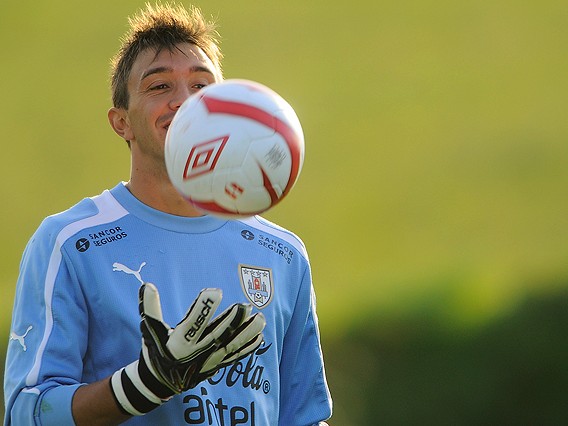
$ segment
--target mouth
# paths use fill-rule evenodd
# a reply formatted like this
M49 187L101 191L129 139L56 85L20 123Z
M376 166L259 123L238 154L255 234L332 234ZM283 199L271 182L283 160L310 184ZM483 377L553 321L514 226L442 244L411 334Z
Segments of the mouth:
M168 114L164 116L159 120L158 125L167 132L170 126L175 115L176 114Z
M170 119L166 121L162 126L163 129L167 132L169 128L171 125L172 120Z

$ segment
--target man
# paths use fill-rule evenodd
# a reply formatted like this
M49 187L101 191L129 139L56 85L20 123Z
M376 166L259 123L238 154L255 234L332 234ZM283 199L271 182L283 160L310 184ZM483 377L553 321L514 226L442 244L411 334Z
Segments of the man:
M130 20L131 28L113 62L112 86L114 106L107 115L114 131L127 142L131 152L131 179L44 221L25 248L18 280L5 378L6 425L114 425L124 422L134 425L321 425L331 414L331 401L324 373L309 262L304 246L295 235L259 217L229 221L203 215L180 197L169 181L164 162L164 139L172 118L185 99L202 88L223 79L213 23L205 21L197 9L184 10L181 6L149 6ZM248 283L259 279L268 290L252 313Z

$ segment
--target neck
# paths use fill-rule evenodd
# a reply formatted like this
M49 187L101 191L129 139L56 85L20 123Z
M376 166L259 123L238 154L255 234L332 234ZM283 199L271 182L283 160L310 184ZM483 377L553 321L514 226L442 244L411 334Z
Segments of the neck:
M157 210L177 216L194 217L203 216L203 213L192 206L188 201L183 198L173 186L167 177L164 179L150 179L132 174L130 179L126 184L127 189L139 200L145 204Z
M133 140L131 143L131 169L130 180L127 182L126 186L135 197L143 203L157 210L174 215L180 216L193 217L203 216L202 212L198 210L182 197L179 192L175 189L170 180L166 169L163 148L149 146L148 142L142 144Z

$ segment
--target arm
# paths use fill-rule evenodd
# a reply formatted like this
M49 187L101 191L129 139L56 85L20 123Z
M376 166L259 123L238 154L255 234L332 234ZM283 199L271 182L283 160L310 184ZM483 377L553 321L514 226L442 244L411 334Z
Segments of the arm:
M216 289L203 290L178 325L172 330L163 322L157 289L152 284L143 284L140 289L141 326L143 335L142 353L140 359L117 371L109 378L91 384L67 386L53 383L45 391L40 390L41 384L30 390L21 391L17 398L19 402L9 415L15 424L32 424L34 418L40 416L43 425L117 425L125 421L132 415L143 415L169 400L172 396L193 387L214 374L219 369L235 362L248 355L260 345L265 321L261 314L250 315L250 306L234 304L212 321L210 320L221 300L221 291ZM71 415L64 409L71 396L70 409ZM38 401L41 408L37 414Z
M317 319L315 301L310 272L308 267L304 275L291 322L285 336L280 367L281 381L281 416L279 422L280 426L315 425L324 426L332 411L332 403L326 380Z
M155 309L141 310L143 328L146 332L143 347L145 356L113 374L116 385L112 390L108 379L88 385L82 383L83 358L88 346L84 338L88 333L86 302L71 268L67 266L59 245L50 238L55 232L43 232L35 235L24 254L17 286L12 325L14 336L8 348L5 377L6 414L5 426L28 424L56 425L93 424L118 424L129 417L126 413L143 414L169 399L173 395L182 391L213 374L218 368L231 363L255 349L262 340L263 316L248 317L251 311L242 305L233 306L219 316L229 322L215 320L207 325L214 312L212 308L205 318L199 316L201 328L189 346L184 336L192 323L191 307L179 328L170 329L161 320L161 311L156 315L155 303L149 303ZM149 389L161 388L158 392L163 398L155 396L145 411L132 412L129 401L134 393L149 395L146 390L138 391L136 387L149 378L153 385ZM121 383L134 378L134 386L120 392ZM168 382L168 378L178 378L185 377L184 383ZM150 336L148 331L161 336L162 340ZM159 301L156 290L153 301ZM140 373L138 366L146 366ZM196 351L203 356L196 358ZM163 388L167 388L167 393L162 394Z
M12 328L16 334L28 330L21 339L22 344L15 340L10 342L8 348L5 377L6 412L5 425L41 424L46 425L78 425L91 424L99 415L106 424L118 424L128 418L119 409L112 395L108 380L81 386L82 356L85 350L85 339L75 337L88 335L84 302L72 274L66 266L64 258L54 242L47 237L48 232L42 226L31 239L23 254L17 286L12 319Z
M104 425L108 426L113 425L117 425L131 418L120 410L111 390L110 381L110 377L101 381L79 387L75 393L72 402L72 411L76 426L82 426L86 425L93 426Z
M6 412L5 426L25 424L72 424L71 399L80 382L83 367L82 358L86 348L85 336L88 328L85 304L76 282L67 266L57 237L61 230L47 220L36 232L26 247L21 261L12 316L12 333L21 335L21 340L10 341L7 353L4 386Z
M210 289L202 291L182 321L172 330L167 330L167 326L163 323L157 290L152 284L144 284L140 290L140 304L144 341L141 359L130 366L118 371L110 378L91 384L79 387L74 395L72 405L73 416L77 426L117 425L125 421L132 415L139 415L147 412L134 402L139 396L146 397L148 389L155 394L149 396L153 401L148 401L150 409L154 408L153 399L161 399L158 405L166 401L172 396L194 386L223 367L232 363L254 351L262 341L261 331L264 326L264 317L258 314L250 316L250 309L238 304L232 306L209 324L209 320L213 315L221 299L221 290ZM140 387L141 381L147 389L143 391L139 388L134 391L123 386L125 378L132 381L135 387ZM206 314L203 308L206 301L212 301L210 311ZM197 323L204 328L201 332L193 330ZM162 335L163 341L153 340L154 336ZM155 381L159 381L162 386L158 389L154 387ZM188 342L192 334L197 342ZM164 359L164 353L171 357ZM194 352L199 354L196 360Z

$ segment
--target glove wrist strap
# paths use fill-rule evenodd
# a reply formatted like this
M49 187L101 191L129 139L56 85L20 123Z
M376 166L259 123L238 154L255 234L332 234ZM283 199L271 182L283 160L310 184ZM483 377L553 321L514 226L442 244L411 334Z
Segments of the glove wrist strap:
M144 361L138 361L138 360L115 372L112 376L110 382L113 393L118 404L122 411L134 416L138 416L143 415L156 408L169 399L173 395L163 398L159 397L153 390L149 389L147 381L142 379L148 370L144 365Z

